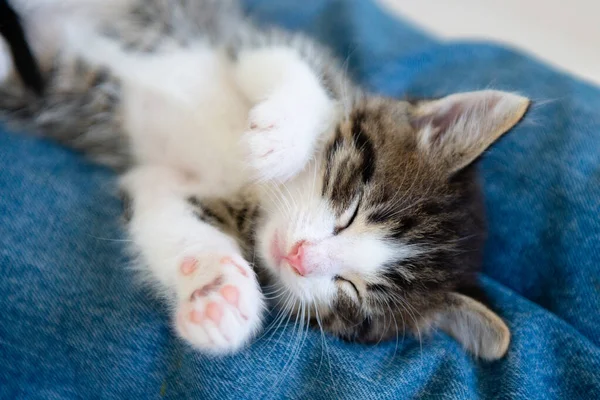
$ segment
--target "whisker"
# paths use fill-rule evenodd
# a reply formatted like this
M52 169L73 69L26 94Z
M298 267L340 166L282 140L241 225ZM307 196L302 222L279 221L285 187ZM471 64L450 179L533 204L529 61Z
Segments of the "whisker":
M133 242L133 240L129 239L117 239L100 237L89 234L86 234L86 235L95 239L106 241L117 242Z
M265 329L265 331L257 340L262 338L269 333L270 330L272 330L270 337L266 339L267 344L271 340L275 334L279 329L282 323L285 318L285 314L287 310L287 306L293 301L292 293L288 293L288 296L286 300L284 300L286 306L280 308L279 312L272 323Z

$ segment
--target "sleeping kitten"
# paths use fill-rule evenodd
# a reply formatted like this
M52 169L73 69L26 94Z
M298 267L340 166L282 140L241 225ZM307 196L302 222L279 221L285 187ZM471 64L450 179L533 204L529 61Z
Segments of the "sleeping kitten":
M485 231L483 211L473 162L497 139L521 119L530 101L517 95L493 90L456 94L434 100L406 102L366 93L349 80L324 48L297 34L256 28L231 1L164 0L98 1L14 0L48 84L44 98L31 97L11 71L0 77L0 117L6 122L44 134L123 172L120 182L125 195L127 229L139 255L140 268L173 306L172 320L178 334L197 349L210 353L232 352L250 341L260 329L265 303L258 277L282 295L281 307L339 337L353 341L374 342L403 333L443 329L468 350L487 360L504 356L511 336L505 323L483 303L477 280Z

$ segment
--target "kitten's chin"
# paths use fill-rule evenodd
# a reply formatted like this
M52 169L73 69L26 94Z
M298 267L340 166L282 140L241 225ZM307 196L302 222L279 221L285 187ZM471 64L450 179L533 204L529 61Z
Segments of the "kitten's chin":
M271 283L278 289L283 289L282 298L286 298L290 294L295 297L298 303L309 305L317 304L322 305L330 304L336 292L332 277L318 276L302 277L289 264L285 258L285 243L283 239L279 234L279 230L280 224L275 220L266 220L263 225L258 227L257 232L257 242L256 251L261 261L260 266L267 274Z
M258 232L256 250L261 261L261 267L267 271L273 278L277 278L280 273L280 269L284 256L281 246L281 242L280 242L275 229L268 229L268 227L262 227Z
M309 305L318 305L322 306L331 304L332 299L336 292L331 280L326 278L320 277L310 278L302 277L293 272L284 260L277 269L271 268L268 269L271 282L278 288L282 288L285 294L280 297L285 298L290 294L294 297L298 303Z

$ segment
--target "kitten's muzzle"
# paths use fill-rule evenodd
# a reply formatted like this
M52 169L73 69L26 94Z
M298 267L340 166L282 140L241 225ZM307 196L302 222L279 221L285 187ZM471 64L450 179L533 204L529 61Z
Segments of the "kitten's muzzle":
M302 240L296 243L295 243L288 255L283 258L290 264L293 271L297 274L301 276L305 276L309 272L306 266L305 259L305 249L306 241Z

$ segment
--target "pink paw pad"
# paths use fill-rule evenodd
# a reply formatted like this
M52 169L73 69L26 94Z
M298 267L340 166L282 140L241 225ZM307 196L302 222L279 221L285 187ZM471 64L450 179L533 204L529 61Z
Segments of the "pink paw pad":
M240 311L240 315L244 320L248 320L248 317L242 313L239 309L239 303L240 293L238 288L232 285L225 285L220 291L221 294L226 301L230 304L234 305Z
M227 285L222 288L220 292L224 299L229 303L233 305L237 306L239 299L239 295L240 295L239 291L235 286L231 285Z
M210 319L214 321L215 323L219 323L223 315L223 311L222 306L215 302L210 302L206 307L206 316Z
M181 273L184 275L190 275L196 271L197 267L197 260L193 258L185 258L181 264L180 269Z
M203 322L204 316L200 311L196 310L192 310L189 315L189 317L190 321L196 324L199 324Z

